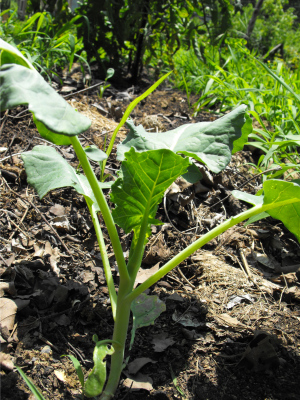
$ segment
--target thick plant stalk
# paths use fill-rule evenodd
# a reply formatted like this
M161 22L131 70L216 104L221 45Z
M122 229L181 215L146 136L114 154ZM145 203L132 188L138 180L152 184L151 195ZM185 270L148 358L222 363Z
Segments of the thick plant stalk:
M115 347L115 351L111 357L111 366L109 375L107 383L105 388L100 398L102 400L108 400L112 399L119 384L121 373L122 373L124 358L125 347L129 322L130 316L131 301L125 300L126 296L130 293L132 289L132 285L124 284L121 280L118 295L116 318L114 328L113 341L118 342L118 346Z

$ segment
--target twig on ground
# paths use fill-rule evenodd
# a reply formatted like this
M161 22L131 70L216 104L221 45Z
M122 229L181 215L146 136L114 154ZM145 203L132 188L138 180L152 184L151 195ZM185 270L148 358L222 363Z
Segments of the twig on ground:
M177 269L178 271L182 277L187 283L190 287L191 285L191 288L195 289L195 287L185 276L182 272L180 268L178 266Z
M243 269L247 275L250 280L252 280L252 277L250 269L242 247L240 243L238 246L238 250L242 261L243 267Z
M0 136L7 120L8 112L9 114L9 110L8 108L4 114L3 118L2 119L1 118L2 122L0 129Z
M82 363L85 364L86 364L87 361L89 361L89 360L85 360L80 352L66 339L62 333L58 330L58 332L61 336L63 340L70 348L81 360Z

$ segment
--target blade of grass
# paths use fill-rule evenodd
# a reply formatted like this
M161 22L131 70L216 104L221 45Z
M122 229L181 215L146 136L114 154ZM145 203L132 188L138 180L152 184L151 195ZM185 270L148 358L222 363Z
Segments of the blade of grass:
M273 72L269 67L259 60L257 59L255 59L269 74L283 86L293 95L298 102L300 102L300 96L296 94L292 88L280 77Z
M22 370L22 369L17 366L16 367L16 368L21 376L24 380L27 385L32 393L36 398L38 400L46 400L44 397L33 383Z

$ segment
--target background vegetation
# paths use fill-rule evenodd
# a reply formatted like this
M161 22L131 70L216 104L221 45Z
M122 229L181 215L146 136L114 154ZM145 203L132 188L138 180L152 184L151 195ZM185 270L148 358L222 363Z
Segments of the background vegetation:
M300 3L296 0L129 0L93 2L86 0L79 2L62 0L43 2L36 0L28 1L25 19L19 20L17 3L2 0L0 33L2 38L19 49L45 77L51 80L55 74L60 78L62 69L70 70L75 61L83 65L97 64L100 78L105 78L109 68L114 68L116 77L123 77L136 84L144 75L154 80L170 70L175 71L168 83L186 92L192 112L197 115L204 108L221 114L243 103L248 105L251 114L256 121L251 139L262 154L256 166L260 171L268 169L273 163L282 169L275 176L279 176L291 167L298 169L298 146L300 137L299 116L300 112L299 103L300 70L298 44L300 40ZM197 101L191 102L192 94L197 96Z

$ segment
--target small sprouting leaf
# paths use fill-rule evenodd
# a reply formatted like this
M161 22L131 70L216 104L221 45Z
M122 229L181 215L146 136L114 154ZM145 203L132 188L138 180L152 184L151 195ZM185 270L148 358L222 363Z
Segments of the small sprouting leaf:
M60 96L56 92L42 77L38 72L16 64L7 64L0 67L0 101L1 111L13 108L19 105L28 105L29 110L34 114L35 120L40 122L43 129L39 132L43 136L44 129L47 129L47 139L56 144L55 139L55 134L52 138L51 133L67 136L75 136L85 131L90 127L91 121L86 117L79 113L73 108Z
M110 355L114 353L113 347L108 348L107 344L103 344L100 340L95 346L93 356L94 366L85 383L84 388L84 392L85 396L90 397L94 397L99 395L102 391L104 384L106 380L106 362L102 360L107 356L105 355Z
M112 186L111 200L116 204L116 208L112 212L114 220L127 233L133 230L137 237L141 227L141 223L145 215L148 215L148 234L152 233L150 229L151 224L162 224L155 217L158 205L162 198L166 189L181 175L185 173L189 164L188 158L185 159L169 150L165 149L137 153L133 147L126 154L126 159L122 164L120 177L115 182Z
M95 207L95 211L99 211L98 205L88 181L85 175L77 174L75 169L69 165L67 161L51 147L47 146L36 146L29 152L22 153L22 158L24 162L28 183L32 185L36 190L40 198L43 198L49 191L60 188L67 187L73 187L78 193L82 194L89 203L89 205ZM103 188L108 188L112 185L109 183L98 183Z
M69 357L73 364L77 374L82 387L83 389L84 387L84 375L79 361L74 356L70 355L65 355L68 357Z
M117 153L117 159L123 160L127 151L133 146L138 152L157 149L169 149L178 154L182 154L195 159L207 165L212 172L218 173L224 169L230 161L235 141L241 137L242 133L242 128L246 121L245 117L246 105L241 105L234 110L215 121L211 122L202 122L194 124L187 124L170 131L161 133L148 132L141 126L135 127L132 121L128 120L127 124L130 130L125 140L118 146ZM246 133L250 130L246 127L242 142L243 143ZM243 144L239 142L236 145L238 149Z
M107 154L97 147L98 146L93 145L92 146L86 147L84 150L88 158L92 160L92 161L101 162L107 159Z
M16 368L21 376L24 380L27 385L32 393L36 398L38 400L46 400L44 397L33 383L22 370L22 369L17 366L16 367Z
M106 71L106 76L105 80L108 80L109 79L114 75L115 71L113 68L108 68L107 73Z

